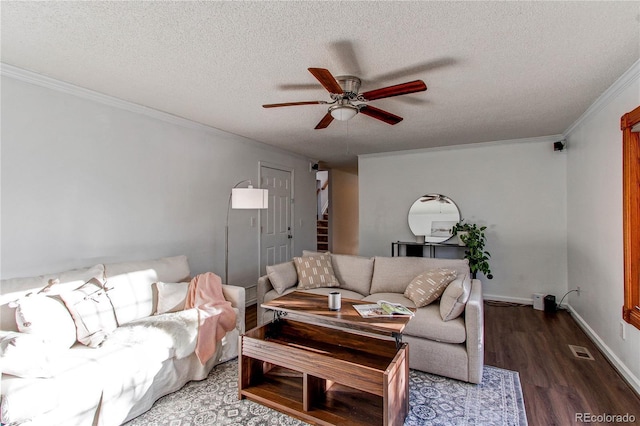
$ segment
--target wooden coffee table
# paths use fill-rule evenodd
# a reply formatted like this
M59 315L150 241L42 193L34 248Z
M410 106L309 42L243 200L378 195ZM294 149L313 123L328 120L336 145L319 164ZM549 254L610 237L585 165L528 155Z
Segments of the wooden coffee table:
M408 411L408 390L409 384L408 345L400 341L401 334L410 318L362 318L352 306L367 303L343 298L341 311L328 311L327 297L299 292L294 292L262 305L267 308L277 310L274 321L249 331L240 338L239 397L250 399L313 424L326 425L402 425Z
M342 308L338 311L329 311L327 296L295 291L260 305L265 308L272 309L276 318L285 315L289 318L303 321L359 331L394 337L400 344L403 331L411 318L406 316L368 318L364 318L352 307L356 305L370 304L374 302L364 302L360 300L342 298Z

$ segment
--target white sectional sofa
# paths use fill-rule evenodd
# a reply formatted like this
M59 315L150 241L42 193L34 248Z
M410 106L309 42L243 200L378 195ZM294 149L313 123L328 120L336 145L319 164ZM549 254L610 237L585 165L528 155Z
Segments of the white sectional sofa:
M411 368L474 383L481 383L484 355L483 314L483 302L481 282L471 278L467 259L441 259L414 257L376 257L368 258L348 255L330 254L333 271L337 280L338 287L324 287L301 290L312 293L326 295L333 291L339 291L344 298L374 302L384 300L410 307L416 307L413 301L403 295L414 278L429 269L448 268L456 271L457 277L447 288L441 298L426 306L417 308L415 317L410 320L403 335L403 341L409 343L409 364ZM260 307L262 303L272 300L283 294L298 290L298 277L294 262L290 261L267 268L267 274L259 278L257 288L258 310L258 323L263 324L273 319L273 312ZM320 253L303 252L303 256L313 256Z
M189 381L204 379L215 365L237 356L238 336L244 332L245 288L223 285L224 298L232 304L236 315L236 327L225 336L217 346L216 353L203 366L194 352L198 329L198 315L195 308L183 310L186 290L191 275L186 255L147 261L106 264L44 276L1 280L0 285L0 366L2 370L1 421L3 425L78 425L111 426L119 425L147 411L157 399L180 388ZM98 347L90 347L75 341L75 324L64 304L71 291L94 279L106 281L107 292L117 323L117 328L104 336L94 332L87 340L104 340ZM45 293L35 294L52 280L59 280ZM103 297L97 293L84 298Z

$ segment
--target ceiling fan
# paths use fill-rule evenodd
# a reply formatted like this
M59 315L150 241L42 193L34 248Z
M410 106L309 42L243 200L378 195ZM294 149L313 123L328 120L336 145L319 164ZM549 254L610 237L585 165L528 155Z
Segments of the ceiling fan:
M320 104L326 104L331 105L322 120L316 125L315 129L323 129L328 127L334 119L345 121L353 118L358 112L391 125L399 123L403 118L391 113L369 105L366 103L375 100L418 92L427 90L427 86L422 80L418 80L360 93L361 80L357 77L349 75L334 77L327 69L319 68L308 68L311 73L329 93L332 101L313 101L293 102L263 105L264 108Z

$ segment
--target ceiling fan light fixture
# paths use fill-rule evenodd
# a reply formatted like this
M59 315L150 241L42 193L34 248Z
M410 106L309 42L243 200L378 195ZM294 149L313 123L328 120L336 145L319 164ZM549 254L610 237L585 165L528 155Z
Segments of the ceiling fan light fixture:
M349 104L341 104L339 105L335 105L329 108L329 112L334 119L341 121L345 121L349 120L355 116L359 111L357 107L353 105Z

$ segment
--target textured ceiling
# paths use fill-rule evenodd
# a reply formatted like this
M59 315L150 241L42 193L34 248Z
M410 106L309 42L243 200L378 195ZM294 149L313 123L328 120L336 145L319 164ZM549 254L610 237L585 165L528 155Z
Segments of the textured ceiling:
M1 2L2 62L172 114L337 165L354 164L358 154L551 135L564 132L640 55L640 2L146 2ZM429 91L370 102L405 119L394 127L360 114L348 122L335 121L325 130L313 130L326 112L326 105L263 109L262 104L292 101L329 100L328 94L306 69L310 67L328 68L334 75L353 74L363 79L362 91L422 78Z

